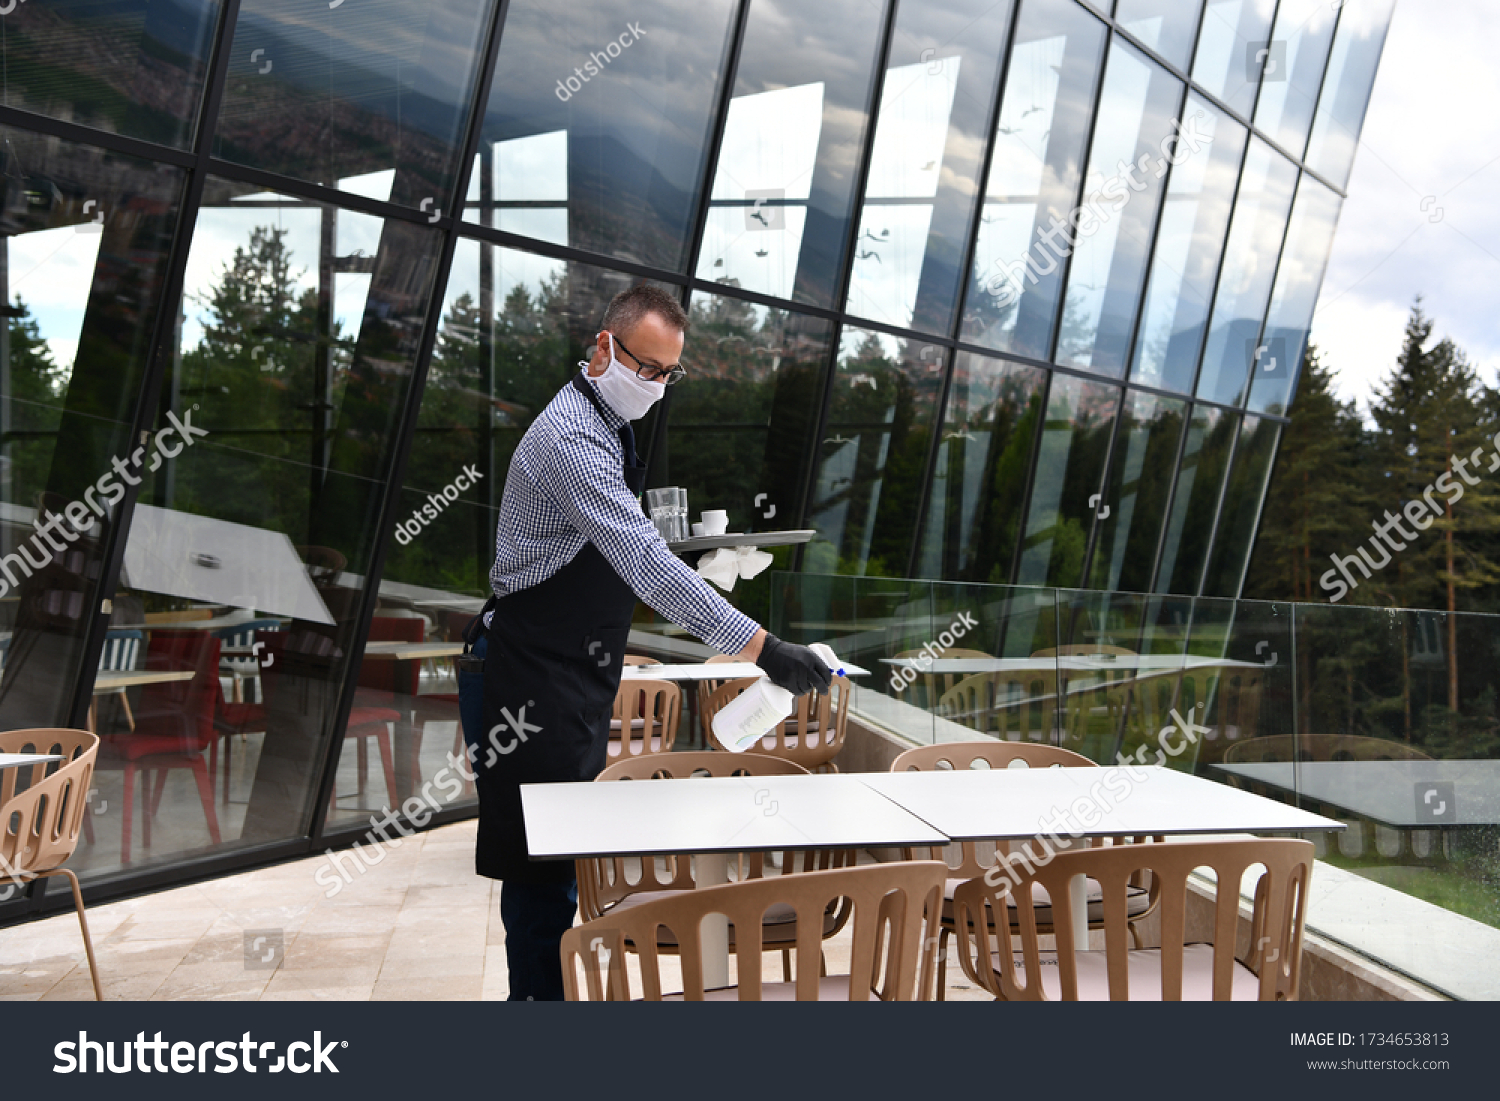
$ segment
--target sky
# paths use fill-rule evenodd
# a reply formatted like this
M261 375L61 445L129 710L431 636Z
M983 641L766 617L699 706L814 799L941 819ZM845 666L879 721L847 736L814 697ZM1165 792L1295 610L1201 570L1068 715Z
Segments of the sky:
M1500 69L1493 60L1496 21L1500 21L1500 0L1444 0L1439 4L1399 0L1381 59L1310 336L1335 372L1338 395L1355 400L1368 419L1369 399L1394 366L1414 299L1421 294L1424 311L1435 321L1434 338L1451 337L1490 386L1500 380L1500 205L1493 199L1500 190Z

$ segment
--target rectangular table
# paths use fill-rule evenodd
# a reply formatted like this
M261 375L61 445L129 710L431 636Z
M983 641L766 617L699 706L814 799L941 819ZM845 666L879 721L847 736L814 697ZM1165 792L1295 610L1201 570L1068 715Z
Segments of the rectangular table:
M629 782L532 784L520 787L531 859L568 859L622 856L650 857L684 853L698 853L696 884L701 888L727 883L727 853L762 850L946 844L945 835L848 774L680 779ZM704 986L721 987L728 984L727 922L721 918L706 922L703 930Z
M1448 826L1486 826L1500 824L1500 760L1415 760L1407 761L1319 761L1222 763L1211 767L1229 775L1238 776L1346 810L1354 814L1396 828L1422 828Z
M63 756L55 754L23 753L0 753L0 769L20 767L42 763L62 760Z
M621 679L653 679L679 681L717 680L727 680L765 676L765 670L751 662L714 663L624 665ZM842 667L848 677L870 675L868 670L848 662L843 662Z
M967 770L859 774L862 781L958 842L997 839L1024 840L1077 828L1088 837L1292 832L1345 829L1342 823L1192 775L1158 767L1078 768ZM1080 874L1070 881L1075 945L1087 946L1086 880Z

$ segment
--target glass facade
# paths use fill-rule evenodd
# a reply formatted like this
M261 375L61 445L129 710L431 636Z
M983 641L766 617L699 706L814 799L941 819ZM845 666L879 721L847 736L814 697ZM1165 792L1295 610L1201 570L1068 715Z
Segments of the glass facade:
M104 737L88 831L71 865L100 893L341 844L384 815L417 825L474 812L457 730L453 641L484 598L507 462L522 433L591 349L609 298L643 280L677 294L693 320L683 357L690 376L636 428L652 486L684 486L695 508L725 508L736 528L815 528L813 542L775 552L778 571L877 577L895 594L924 580L1164 594L1156 600L1238 596L1391 10L1391 1L1155 0L641 1L429 3L421 8L267 0L122 0L106 5L16 3L0 19L0 110L5 166L0 242L0 721L6 729L88 725ZM1017 597L1015 631L992 624L1004 653L1060 644L1058 619ZM781 614L769 575L730 594L751 616ZM58 901L39 887L0 899L0 923Z

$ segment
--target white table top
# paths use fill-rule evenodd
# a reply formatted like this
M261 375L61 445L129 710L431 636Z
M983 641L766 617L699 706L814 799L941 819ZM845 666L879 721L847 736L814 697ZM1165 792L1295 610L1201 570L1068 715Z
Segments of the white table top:
M1065 826L1082 826L1091 836L1342 830L1345 824L1208 780L1165 768L1140 766L1132 768L1042 768L858 774L860 780L955 840L1024 839ZM1070 816L1058 822L1053 817L1060 812Z
M98 694L152 684L169 683L191 680L195 675L194 670L125 670L101 671L96 674L93 690L93 694Z
M370 641L365 644L363 655L368 658L406 660L461 655L464 650L464 644L460 642L435 641L431 642Z
M621 679L645 679L678 681L723 680L763 677L766 672L753 662L726 662L726 663L631 665L624 665ZM869 676L869 671L846 661L843 665L846 676Z
M59 761L63 759L62 755L52 754L26 754L0 753L0 769L26 766L44 762Z
M868 787L853 775L701 778L624 782L531 784L520 787L532 859L752 851L759 850L943 844L947 840L940 832Z
M1364 761L1299 762L1295 767L1291 762L1224 763L1213 766L1221 771L1298 793L1309 799L1343 808L1353 813L1395 827L1418 828L1448 825L1471 826L1500 824L1500 760Z
M1261 663L1187 655L1111 655L1103 657L1084 655L1061 655L1054 657L985 658L940 658L936 659L892 658L881 659L883 663L930 673L973 674L991 672L1022 672L1051 669L1094 672L1113 670L1164 672L1211 667L1236 668L1263 668Z

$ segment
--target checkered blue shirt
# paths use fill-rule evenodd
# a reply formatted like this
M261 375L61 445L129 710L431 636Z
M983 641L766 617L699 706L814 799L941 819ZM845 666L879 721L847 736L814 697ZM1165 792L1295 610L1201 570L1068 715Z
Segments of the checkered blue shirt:
M563 388L526 431L512 458L498 515L495 563L489 575L494 593L501 597L533 586L555 575L591 541L640 600L723 653L736 654L745 648L760 626L711 590L705 581L673 554L626 485L622 475L624 452L618 433L625 421L600 397L605 417L571 384ZM585 383L599 391L585 373Z

